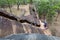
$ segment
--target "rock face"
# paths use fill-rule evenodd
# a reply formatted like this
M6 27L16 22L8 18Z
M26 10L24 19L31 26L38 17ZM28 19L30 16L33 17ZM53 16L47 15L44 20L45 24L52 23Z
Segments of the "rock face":
M37 27L27 23L21 23L14 20L11 20L7 18L0 16L0 37L12 34L25 33L37 33L44 34L42 30L38 28L35 28Z
M0 36L6 36L7 35L15 33L17 31L18 34L18 30L20 30L20 33L21 33L21 30L24 33L23 28L22 28L23 26L18 22L7 19L8 18L2 17L0 16L0 30L1 30ZM20 27L19 27L20 26ZM17 27L17 28L16 28ZM14 29L15 28L15 29ZM20 28L20 29L19 29ZM17 30L18 29L18 30Z
M44 34L44 33L40 28L40 22L38 16L36 12L36 10L34 10L34 7L30 7L33 5L27 6L29 11L28 16L27 13L25 15L21 16L18 16L23 13L18 14L20 13L15 13L19 15L14 15L14 13L12 13L12 14L8 12L5 10L0 10L0 37L6 36L12 34L27 33L30 33L28 34L33 33L37 33ZM23 10L27 8L25 7L26 8L22 7ZM13 8L14 8L14 7L13 6ZM13 10L13 9L12 8L12 10ZM23 12L23 11L22 10L22 12Z
M11 21L7 20L6 18L0 16L0 29L1 31L0 31L0 36L2 36L2 35L7 35L7 32L9 34L12 33L12 24L11 24ZM8 32L9 32L9 33Z

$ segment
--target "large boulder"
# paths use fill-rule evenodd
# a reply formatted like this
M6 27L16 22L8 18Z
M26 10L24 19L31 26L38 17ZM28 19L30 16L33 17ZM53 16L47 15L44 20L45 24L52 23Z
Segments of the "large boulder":
M0 37L12 34L17 33L24 33L23 27L21 23L16 21L11 20L7 18L3 17L0 16Z
M28 23L21 23L14 20L10 20L10 19L0 16L0 37L2 37L2 36L6 36L11 34L18 34L18 33L40 33L40 34L44 34L43 31L40 29L39 28L36 28L36 26L33 25ZM24 28L26 28L24 29ZM25 30L25 29L27 29Z
M16 34L14 35L10 35L5 37L5 39L16 40L60 40L60 38L58 37L53 36L49 36L41 34Z

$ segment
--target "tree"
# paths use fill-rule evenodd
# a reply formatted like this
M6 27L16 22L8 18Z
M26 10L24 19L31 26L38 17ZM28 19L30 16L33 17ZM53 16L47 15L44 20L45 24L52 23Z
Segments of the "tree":
M56 10L60 8L60 6L57 6L60 5L59 2L60 4L60 1L51 0L45 1L47 0L43 1L45 0L41 1L42 0L38 1L39 0L35 1L35 4L40 18L41 17L42 17L43 14L44 18L46 18L48 22L48 23L52 23L55 13L56 15Z
M33 2L33 0L30 0L30 4L34 3Z
M7 0L8 6L10 10L10 11L12 15L11 4L9 2L9 0Z
M17 2L17 10L19 10L19 6L20 4L19 0Z
M0 7L3 8L7 7L7 1L3 0L0 0Z

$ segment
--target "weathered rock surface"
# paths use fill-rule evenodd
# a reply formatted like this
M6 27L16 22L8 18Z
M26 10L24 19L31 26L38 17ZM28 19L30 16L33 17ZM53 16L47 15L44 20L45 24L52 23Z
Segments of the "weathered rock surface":
M0 8L0 37L12 34L27 33L30 33L28 34L33 33L37 33L44 34L43 30L40 29L40 23L36 10L35 11L34 6L30 5L26 5L22 6L24 7L20 6L20 10L17 10L15 6L13 7L12 8L12 13L7 10L3 10L5 9L1 10ZM10 8L5 8L8 9ZM21 11L21 12L20 13L20 11ZM44 25L43 24L43 26L44 26Z
M27 15L29 16L24 16L19 19L21 20L25 20L26 23L26 21L35 25L38 25L40 28L40 24L39 19L33 17L33 15Z
M14 20L11 20L7 18L0 16L0 37L12 34L25 33L38 33L43 34L43 31L40 29L38 28L34 28L37 27L30 24L26 23L26 24L18 22ZM25 27L26 30L24 30Z
M34 24L35 25L40 26L40 24L39 19L35 18L33 15L23 16L19 17L13 14L11 14L4 10L0 10L0 16L3 16L12 20L20 21L21 23L20 19L21 20L24 22L24 21L30 23Z
M11 34L13 34L16 30L16 33L24 33L22 24L18 22L14 21L11 20L4 17L1 17L0 15L0 36L5 36Z

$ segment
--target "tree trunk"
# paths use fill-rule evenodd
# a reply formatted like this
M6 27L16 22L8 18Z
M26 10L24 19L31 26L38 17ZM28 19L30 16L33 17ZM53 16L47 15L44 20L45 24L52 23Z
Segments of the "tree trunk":
M19 10L19 8L20 2L18 0L17 5L17 10Z
M33 0L30 0L30 4L34 3L33 2Z
M10 9L11 15L12 13L11 6L8 0L7 0L9 9Z

